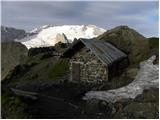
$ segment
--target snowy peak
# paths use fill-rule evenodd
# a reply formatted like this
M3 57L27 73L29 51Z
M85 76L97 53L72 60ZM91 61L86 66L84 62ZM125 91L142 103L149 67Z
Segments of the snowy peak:
M54 46L56 43L61 42L66 43L67 41L71 42L75 39L74 38L80 39L78 38L93 38L98 36L107 31L94 25L66 25L60 26L46 25L39 28L36 28L29 32L34 35L32 35L25 38L19 41L23 44L29 49L30 48L41 47Z
M48 24L50 25L45 25L38 28L35 28L28 33L37 33L43 30L44 29L48 28L49 27L53 27L53 25L52 25Z

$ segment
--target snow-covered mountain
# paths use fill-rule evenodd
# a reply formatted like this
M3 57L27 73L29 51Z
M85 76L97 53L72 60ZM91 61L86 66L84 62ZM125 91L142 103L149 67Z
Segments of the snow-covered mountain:
M75 39L74 38L80 39L78 38L93 38L98 36L102 34L107 30L100 28L96 27L98 26L92 25L66 25L60 26L46 25L39 28L33 29L35 30L30 31L30 35L20 40L15 40L21 42L23 44L29 49L29 48L42 47L53 46L57 43L61 41L61 42L65 43L69 41L70 42L71 42Z

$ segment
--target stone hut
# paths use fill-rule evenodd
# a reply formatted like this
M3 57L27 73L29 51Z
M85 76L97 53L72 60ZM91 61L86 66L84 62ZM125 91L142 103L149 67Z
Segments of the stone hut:
M72 45L64 52L62 57L66 57L70 58L70 64L71 80L75 81L92 82L102 81L106 81L110 80L113 76L119 75L122 73L123 69L127 67L128 63L128 58L126 54L120 50L110 43L106 42L102 40L88 39L80 39L75 41L74 41Z

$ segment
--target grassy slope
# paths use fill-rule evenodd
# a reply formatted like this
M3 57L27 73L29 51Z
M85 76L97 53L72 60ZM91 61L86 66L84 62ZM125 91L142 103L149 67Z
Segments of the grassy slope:
M49 75L51 78L56 78L54 79L61 77L66 74L66 73L69 69L69 64L68 59L59 59L61 60L57 61L53 68L50 70Z
M35 58L29 58L25 64L31 64L36 63L36 65L32 66L31 67L28 71L19 76L17 75L15 75L8 80L10 81L8 85L9 86L16 87L28 90L31 89L36 90L45 86L51 85L53 84L57 84L63 81L67 74L69 69L69 66L68 59L60 59L57 57L52 57L44 59L41 59L40 56L33 57Z
M66 75L67 72L69 67L67 59L60 59L60 61L58 57L53 57L43 58L42 60L43 54L39 54L33 57L29 57L21 64L21 68L19 72L15 71L14 75L6 81L3 81L3 86L6 90L6 87L14 87L19 88L25 90L32 91L36 91L41 89L45 89L46 87L51 85L53 84L57 84L61 81L58 79L65 78L62 76ZM30 117L25 113L26 105L20 98L9 93L5 91L3 91L1 96L2 102L2 114L3 118L26 118ZM27 65L31 67L27 70L25 70L24 65L26 66ZM34 65L32 67L32 64L36 64ZM24 73L23 70L25 71Z

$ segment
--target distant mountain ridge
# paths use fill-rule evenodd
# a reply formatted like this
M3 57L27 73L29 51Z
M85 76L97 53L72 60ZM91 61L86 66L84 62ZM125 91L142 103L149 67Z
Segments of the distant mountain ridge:
M25 31L25 30L13 28L11 27L1 26L1 41L3 42L14 41L14 39L20 39L24 38L27 34Z
M40 47L44 47L53 46L57 43L60 42L64 43L71 42L75 39L74 38L80 39L78 38L93 38L98 36L106 32L106 30L98 27L94 25L66 25L60 26L46 25L39 28L36 28L29 32L30 35L20 40L16 40L18 41L25 45L28 49L33 48Z

